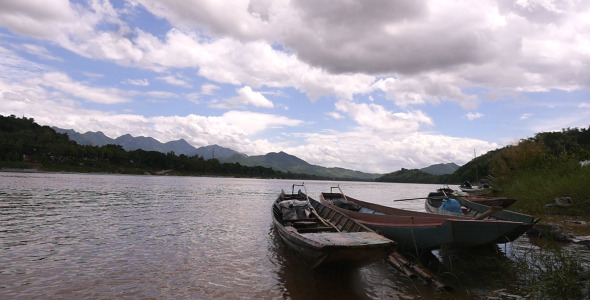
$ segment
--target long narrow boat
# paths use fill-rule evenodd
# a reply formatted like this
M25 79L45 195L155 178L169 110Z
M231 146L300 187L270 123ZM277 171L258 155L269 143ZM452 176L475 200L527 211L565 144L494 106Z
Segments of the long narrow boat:
M446 199L450 197L457 199L458 197L463 198L469 201L481 204L488 206L499 206L505 209L513 204L518 200L504 197L494 197L475 195L470 195L466 193L462 193L452 189L448 187L444 187L436 190L436 192L433 192L428 195L428 198L435 198Z
M478 220L464 216L448 216L423 212L417 212L389 207L362 201L343 194L343 193L320 193L320 201L327 206L347 215L388 238L398 242L400 248L412 251L437 249L444 245L454 247L471 247L496 243L507 243L515 238L511 233L528 225L522 222L494 220Z
M468 197L453 197L461 206L461 212L454 212L442 209L441 208L443 204L448 198L441 197L440 193L435 193L433 192L428 195L425 202L425 207L426 211L431 213L465 217L466 216L473 217L477 217L485 213L490 211L490 206L468 200ZM502 205L497 205L501 208L484 219L514 221L526 223L534 223L538 221L532 216L518 213L508 210L503 209Z
M359 267L387 257L396 247L396 243L376 233L372 230L341 213L332 209L309 197L300 190L296 193L286 194L282 189L280 194L272 206L273 222L282 240L311 268L336 265L350 267Z
M451 216L466 217L464 216L487 220L509 221L514 222L522 222L523 225L506 234L503 239L509 242L514 240L519 237L535 225L539 220L532 216L504 209L500 206L489 206L467 200L467 198L459 197L453 198L457 201L461 208L460 212L455 212L443 209L442 209L444 201L450 201L439 197L435 197L436 193L430 193L425 202L425 207L426 211L431 213Z
M481 181L479 185L475 186L472 185L469 181L465 181L459 186L462 191L471 195L479 195L488 193L492 191L492 189L488 183L484 181Z

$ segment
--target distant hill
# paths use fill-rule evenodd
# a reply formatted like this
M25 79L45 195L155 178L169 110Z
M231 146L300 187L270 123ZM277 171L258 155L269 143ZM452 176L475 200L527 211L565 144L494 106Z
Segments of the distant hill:
M59 133L64 133L68 135L70 139L76 142L81 145L103 146L109 144L114 144L114 139L110 138L105 135L100 131L96 132L86 132L85 134L81 134L71 129L62 129L55 127L50 127L54 130Z
M229 148L222 147L218 145L214 144L215 145L211 145L197 148L195 154L199 155L205 159L209 159L213 158L220 159L229 157L235 155L245 155Z
M341 168L328 168L310 164L299 158L281 151L278 153L272 152L265 155L253 156L249 156L242 154L235 154L231 156L220 159L220 162L225 163L238 163L245 166L260 166L269 167L279 171L304 174L309 174L342 180L373 180L381 175L379 174L367 173Z
M168 148L162 143L153 138L144 136L134 137L129 134L126 134L115 139L114 144L123 146L126 151L131 151L135 150L140 149L148 151L156 151L164 153L167 153L174 150Z
M460 168L460 166L454 163L440 163L442 164L437 164L426 167L419 170L423 172L434 175L442 175L451 174L455 172L456 170Z
M401 170L394 172L386 174L380 177L375 179L375 181L382 182L410 183L445 183L447 179L450 175L435 175L424 172L418 169L406 169L402 168Z
M64 133L68 135L70 139L81 145L102 146L109 144L118 145L122 146L127 151L131 151L139 149L147 151L156 151L164 153L168 153L173 152L178 155L183 154L190 157L197 155L206 159L227 157L239 153L233 150L216 145L212 145L198 148L195 148L183 139L162 143L153 138L140 136L135 138L129 134L124 135L114 139L108 137L101 132L88 132L81 134L71 129L64 129L53 127L51 128L59 133Z
M277 153L272 152L265 155L249 156L218 145L212 145L196 148L187 143L184 139L162 143L153 138L141 136L137 137L126 134L115 139L109 138L101 132L88 132L81 134L73 130L53 127L56 132L68 134L70 139L82 145L103 146L108 144L119 145L127 151L141 149L147 151L157 151L163 153L173 152L177 155L183 154L190 157L197 155L207 160L215 157L222 163L238 163L243 166L251 167L260 166L279 171L313 175L341 180L374 180L378 178L382 181L403 182L415 182L432 183L441 180L436 175L451 174L460 167L453 163L433 165L416 171L421 173L411 175L403 170L385 175L372 173L367 173L341 168L329 168L310 164L295 156L282 152Z
M171 150L175 152L174 153L179 155L182 154L186 155L190 157L195 156L193 155L197 154L198 150L183 139L179 139L181 140L172 141L165 143L166 149L173 149Z

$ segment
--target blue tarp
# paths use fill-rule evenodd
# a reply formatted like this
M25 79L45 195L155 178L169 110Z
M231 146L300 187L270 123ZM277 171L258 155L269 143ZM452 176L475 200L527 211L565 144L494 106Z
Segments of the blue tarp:
M442 203L442 204L440 208L444 210L445 210L458 213L462 213L461 205L460 204L457 200L451 198L446 200Z

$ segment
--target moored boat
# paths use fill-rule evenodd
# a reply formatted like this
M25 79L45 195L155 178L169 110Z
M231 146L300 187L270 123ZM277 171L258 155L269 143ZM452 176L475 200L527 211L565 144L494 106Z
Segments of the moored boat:
M273 222L281 239L311 268L335 265L350 267L357 267L369 264L378 260L386 258L396 247L396 243L376 233L372 230L341 213L322 204L301 191L294 193L294 184L292 194L286 194L283 190L272 205Z
M506 234L502 239L509 243L522 235L539 221L532 216L511 211L505 209L501 206L490 206L470 201L463 197L447 198L440 197L439 193L430 193L425 202L425 207L426 211L431 213L449 216L468 217L484 220L493 220L502 221L519 222L523 224L512 231ZM460 206L458 210L448 207L453 207L456 205ZM449 203L457 203L454 205Z
M486 181L482 180L477 186L474 186L468 181L463 182L459 187L462 191L471 195L477 195L486 194L492 191L491 187Z
M502 243L506 241L505 236L523 226L523 222L511 221L485 220L476 220L470 217L462 216L450 216L399 209L362 201L343 194L344 193L320 193L320 200L323 204L343 213L390 239L396 241L400 248L411 251L418 250L430 250L439 248L445 245L453 247L471 247L495 243Z
M518 200L504 197L492 197L476 195L470 195L466 193L462 193L447 187L444 188L440 188L433 192L428 195L428 198L438 198L442 199L451 198L456 198L460 197L470 201L488 206L499 206L505 209L513 204Z

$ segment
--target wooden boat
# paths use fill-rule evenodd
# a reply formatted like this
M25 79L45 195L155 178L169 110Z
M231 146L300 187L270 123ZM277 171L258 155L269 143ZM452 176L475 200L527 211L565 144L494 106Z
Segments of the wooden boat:
M440 197L440 193L430 193L425 202L425 208L427 212L448 216L469 217L485 220L491 220L519 222L523 225L506 234L503 238L508 242L512 241L519 237L527 231L539 221L532 216L515 212L509 210L505 210L502 206L490 206L468 200L464 197L446 198ZM456 200L460 208L459 211L451 211L447 209L442 209L446 201L451 201Z
M341 213L332 209L309 197L300 190L296 193L286 194L282 191L272 206L273 222L281 238L289 248L293 249L306 264L312 268L335 265L350 267L357 267L369 264L378 260L386 258L396 247L396 243L376 233L372 230Z
M485 181L481 181L479 185L475 186L472 185L469 181L465 181L459 186L462 191L471 195L477 194L477 195L481 194L485 194L491 192L492 190L491 186L486 182Z
M450 197L455 198L460 197L470 201L488 206L499 206L505 209L513 204L518 200L504 197L491 197L476 195L470 195L466 193L461 193L454 190L448 187L437 189L436 193L430 193L427 198L437 198L446 199Z
M515 221L483 220L478 220L465 216L448 216L423 212L417 212L389 207L363 201L347 196L342 193L330 193L320 193L320 200L323 204L347 215L388 238L397 242L400 248L412 251L437 249L444 245L454 247L471 247L495 243L504 243L510 241L504 237L525 224Z

